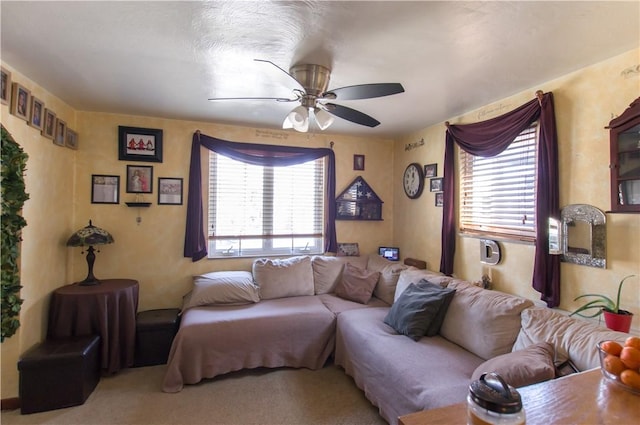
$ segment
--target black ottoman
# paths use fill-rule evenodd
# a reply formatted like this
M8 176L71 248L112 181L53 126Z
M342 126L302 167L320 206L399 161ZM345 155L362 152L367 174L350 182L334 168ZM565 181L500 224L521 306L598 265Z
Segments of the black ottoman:
M22 414L40 412L83 404L95 388L100 379L100 360L99 356L100 336L86 336L64 339L48 340L36 346L25 352L18 362L19 378L19 389Z
M179 327L179 309L159 309L155 310L144 311L137 314L136 323L136 335L135 358L134 367L149 366L163 364L167 363L168 357L173 339Z

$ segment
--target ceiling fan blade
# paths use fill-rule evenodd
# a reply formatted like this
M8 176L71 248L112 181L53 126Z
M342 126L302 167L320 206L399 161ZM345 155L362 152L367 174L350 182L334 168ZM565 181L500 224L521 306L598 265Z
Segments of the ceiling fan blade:
M331 103L322 104L328 112L340 118L362 125L370 127L375 127L381 123L369 115L368 115L354 109L340 105L335 104Z
M268 60L260 59L254 59L254 61L268 63L279 69L281 71L290 77L297 85L298 86L304 90L304 87L288 72L274 63Z
M403 86L399 83L378 83L376 84L366 84L350 86L329 90L323 94L323 97L333 98L333 94L337 100L353 100L373 98L386 96L404 92Z
M292 99L286 98L263 97L229 97L227 98L210 98L207 100L212 101L227 101L232 100L230 101L237 100L257 100L261 101L266 100L274 100L280 102L292 102L300 100L297 98Z

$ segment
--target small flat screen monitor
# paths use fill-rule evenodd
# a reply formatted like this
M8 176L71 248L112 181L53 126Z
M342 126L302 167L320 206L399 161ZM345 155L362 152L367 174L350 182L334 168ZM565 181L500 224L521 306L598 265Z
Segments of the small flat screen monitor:
M399 248L395 247L379 247L379 255L390 261L399 261Z

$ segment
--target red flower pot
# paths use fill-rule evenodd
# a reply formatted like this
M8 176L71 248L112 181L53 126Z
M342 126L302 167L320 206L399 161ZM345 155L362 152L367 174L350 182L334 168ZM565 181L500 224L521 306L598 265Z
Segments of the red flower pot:
M619 313L614 313L609 311L603 310L604 317L606 326L610 329L615 331L619 331L627 333L631 330L630 329L633 317L633 314L627 311L623 310L619 310Z

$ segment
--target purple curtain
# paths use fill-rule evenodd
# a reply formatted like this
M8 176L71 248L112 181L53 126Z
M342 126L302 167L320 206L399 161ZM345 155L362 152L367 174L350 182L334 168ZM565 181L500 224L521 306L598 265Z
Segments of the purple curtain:
M447 125L445 148L443 189L444 193L442 235L442 251L440 267L441 272L449 275L453 273L455 249L455 183L454 142L471 155L490 157L503 152L515 138L532 123L539 119L538 161L536 191L536 237L534 267L532 281L532 287L541 293L541 298L550 307L558 306L560 301L560 257L548 254L548 221L550 217L559 218L559 183L557 137L553 99L553 94L538 92L537 98L504 115L482 122L464 125Z
M336 214L335 201L335 156L333 150L328 148L308 148L231 142L204 135L197 131L193 135L190 167L184 252L184 256L191 258L195 262L207 256L207 242L203 226L204 222L202 199L201 164L200 148L204 147L217 153L245 163L263 166L285 166L298 164L328 156L328 168L326 190L327 206L325 228L325 252L337 252L337 243L335 221Z

